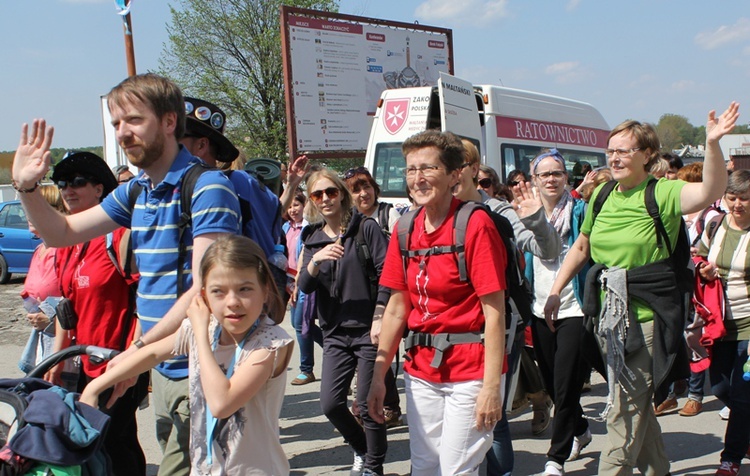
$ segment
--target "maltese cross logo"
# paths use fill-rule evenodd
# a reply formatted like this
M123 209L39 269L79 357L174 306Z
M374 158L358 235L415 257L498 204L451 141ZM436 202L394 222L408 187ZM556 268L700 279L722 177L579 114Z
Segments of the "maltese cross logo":
M410 101L409 97L404 99L393 99L385 101L383 121L387 132L393 135L397 134L402 128L406 122L408 115Z

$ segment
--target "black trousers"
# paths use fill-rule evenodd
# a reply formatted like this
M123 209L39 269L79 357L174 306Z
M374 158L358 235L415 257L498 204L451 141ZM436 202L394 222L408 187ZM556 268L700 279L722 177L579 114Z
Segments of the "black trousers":
M548 458L562 464L566 461L570 454L574 437L583 434L588 427L580 402L581 391L586 374L581 353L581 344L583 317L566 318L555 321L555 332L550 331L544 319L535 317L532 326L532 334L537 362L547 390L555 405L555 411L550 449L547 454Z
M146 476L146 459L138 439L138 432L136 414L139 405L148 393L149 376L147 372L140 375L136 384L126 391L109 410L104 408L111 395L111 389L102 393L99 400L100 410L111 416L110 424L104 442L104 447L112 463L111 467L115 476ZM91 379L82 372L79 381L79 391L82 391Z
M322 410L325 415L341 434L354 451L365 456L365 466L379 474L383 474L383 465L387 449L386 425L375 422L369 415L366 399L371 385L377 348L371 342L368 328L337 328L329 333L324 334L323 345L323 357L320 400ZM356 368L358 376L358 381L356 397L364 427L360 427L347 405L347 394Z

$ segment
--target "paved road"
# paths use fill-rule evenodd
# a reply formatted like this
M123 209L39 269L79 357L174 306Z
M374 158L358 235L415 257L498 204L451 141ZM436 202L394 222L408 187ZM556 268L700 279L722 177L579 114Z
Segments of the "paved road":
M281 439L292 468L291 475L310 475L347 474L352 461L352 454L332 425L319 413L320 381L300 387L288 385L281 417ZM704 412L694 417L681 417L676 412L660 417L665 440L672 463L672 475L713 475L718 465L726 423L719 418L718 413L722 406L715 398L708 396L705 401ZM540 437L532 437L530 428L531 412L512 418L510 424L515 454L515 475L532 475L542 471L548 446L549 431ZM389 448L385 470L388 475L408 475L409 468L408 432L406 426L389 429ZM592 422L593 442L586 448L578 461L566 464L566 475L596 475L598 453L606 436L603 423ZM160 457L153 431L153 411L149 408L139 412L140 434L149 464L149 474L155 474ZM5 377L20 376L16 363L23 347L19 344L0 345L0 375ZM583 396L582 405L588 414L597 414L603 407L606 389L601 379L594 378L593 391ZM750 476L750 461L746 460L740 475ZM316 348L316 369L320 369L321 349ZM295 367L290 369L288 381L292 380L297 373ZM283 325L293 335L288 320ZM299 362L296 354L291 362ZM399 386L404 384L399 377ZM681 406L685 399L680 399Z

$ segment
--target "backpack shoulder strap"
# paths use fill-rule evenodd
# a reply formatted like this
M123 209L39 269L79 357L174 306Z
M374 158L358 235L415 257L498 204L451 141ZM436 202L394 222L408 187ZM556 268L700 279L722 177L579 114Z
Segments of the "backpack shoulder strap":
M128 198L129 206L131 214L135 206L137 199L142 192L144 188L142 185L135 180L132 180L128 192Z
M371 250L364 236L364 224L369 218L363 218L359 224L357 232L354 238L358 258L367 278L368 278L370 290L370 297L373 301L376 299L378 290L378 278Z
M617 183L614 179L604 184L593 204L592 215L592 227L594 221L601 210L604 203L617 185Z
M380 203L378 211L378 219L380 227L385 233L390 233L389 221L389 217L392 206L390 203Z
M468 281L468 275L466 263L465 249L466 233L470 217L474 211L481 209L487 212L487 208L482 204L472 201L461 203L455 213L454 226L454 243L460 280L464 282Z
M411 233L413 230L414 223L416 216L421 209L421 207L416 209L408 211L402 215L398 222L397 229L398 229L397 236L399 247L402 257L404 271L404 275L406 276L409 254L409 240Z
M658 181L652 177L647 184L644 197L647 210L654 223L656 230L657 248L662 248L666 242L667 252L671 255L674 250L671 245L669 237L660 215L658 205L655 198L655 188Z
M126 279L130 279L132 275L132 241L130 237L130 230L127 231L118 245L114 244L114 235L112 232L105 234L106 248L106 252L119 274ZM125 242L125 248L123 251L123 239Z
M215 169L202 162L199 162L190 166L183 176L180 188L180 209L181 213L177 224L178 228L178 243L177 274L177 295L178 299L184 292L183 285L183 271L184 265L187 255L187 246L184 242L184 237L185 231L192 223L192 199L196 184L198 179L204 172Z
M720 224L722 223L726 215L722 212L714 216L706 223L705 228L705 232L709 240L709 242L712 241Z

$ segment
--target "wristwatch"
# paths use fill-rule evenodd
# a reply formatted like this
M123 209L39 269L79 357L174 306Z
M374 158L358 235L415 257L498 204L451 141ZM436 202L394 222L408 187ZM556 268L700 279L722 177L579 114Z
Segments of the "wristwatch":
M319 267L321 263L313 259L312 258L311 262L315 268Z
M132 346L133 345L139 349L144 347L146 345L142 340L140 337L132 342Z

